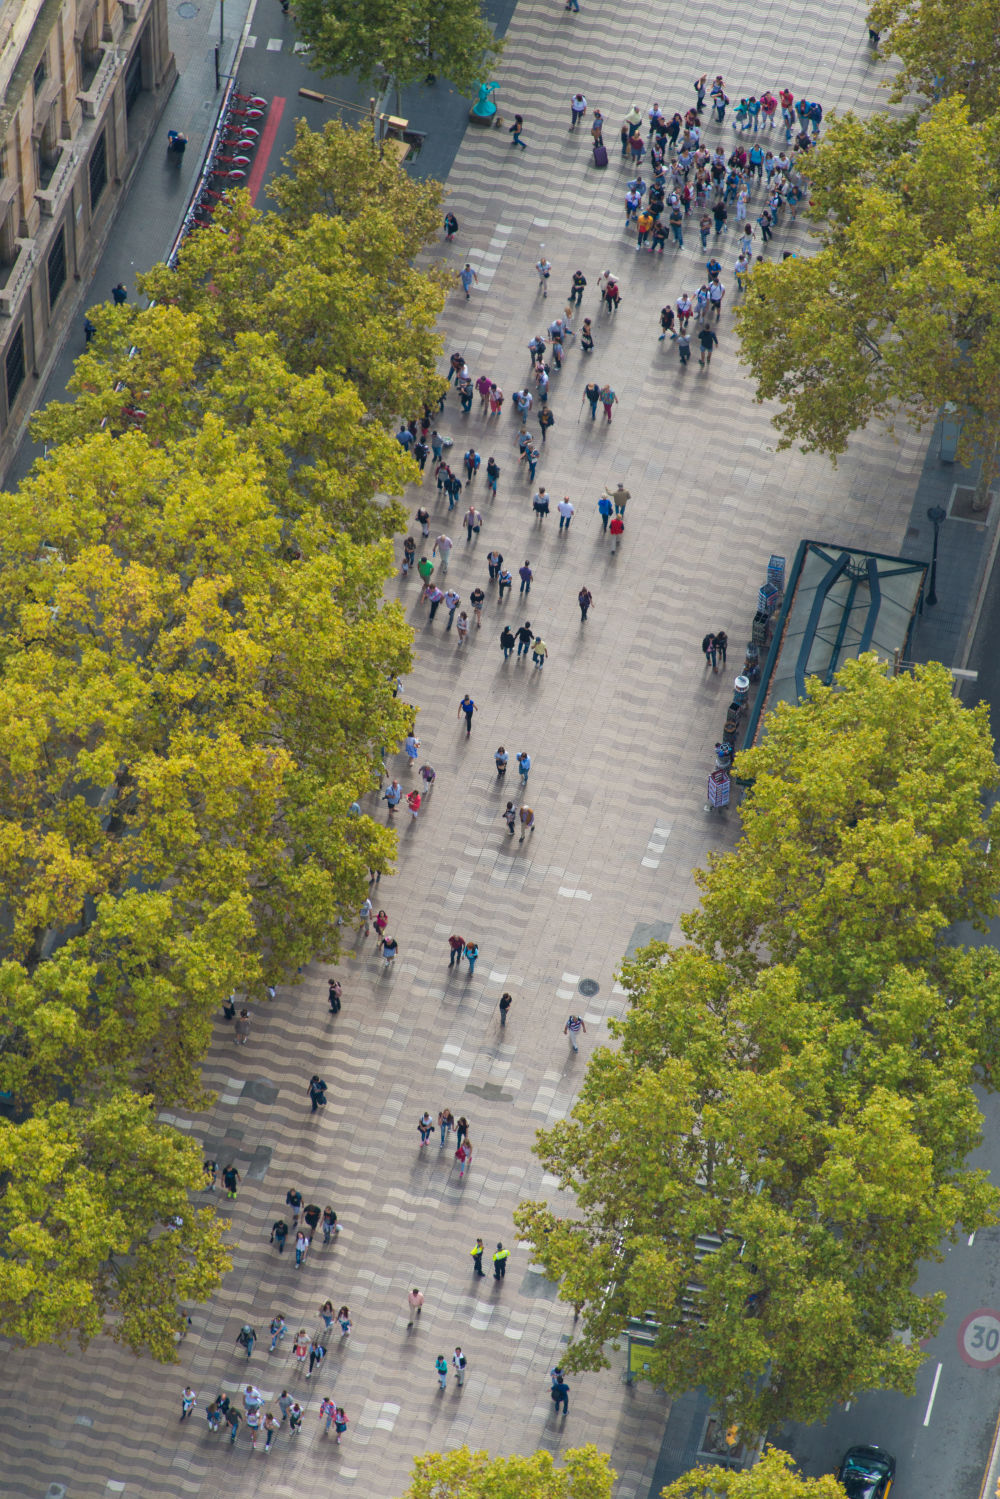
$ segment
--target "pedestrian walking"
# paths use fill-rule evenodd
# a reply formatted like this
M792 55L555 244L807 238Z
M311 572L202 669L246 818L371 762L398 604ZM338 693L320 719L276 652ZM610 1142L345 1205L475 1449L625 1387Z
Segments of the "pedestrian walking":
M721 658L721 664L725 667L728 643L728 634L723 630L715 632L714 636L716 651Z
M444 595L443 601L448 614L448 621L446 629L450 630L454 620L455 612L461 601L461 596L455 589L449 589Z
M450 210L445 214L443 227L446 240L451 241L458 230L459 224L455 215Z
M305 1378L311 1378L315 1368L321 1364L326 1355L326 1349L323 1343L314 1338L311 1343L309 1357L309 1367Z
M328 1299L320 1306L319 1313L327 1330L332 1327L335 1316L332 1301Z
M280 1428L280 1422L271 1411L264 1416L263 1423L263 1427L265 1434L265 1455L270 1449L275 1435Z
M498 578L498 594L499 602L502 604L505 592L512 588L512 575L508 568L501 568Z
M443 1355L439 1354L435 1362L435 1368L439 1382L439 1386L442 1391L446 1390L447 1380L448 1364Z
M552 1384L550 1393L557 1415L561 1406L563 1415L568 1414L569 1385L561 1378Z
M502 1028L505 1027L508 1012L513 1002L510 994L505 992L501 997L498 1007L500 1014L500 1024Z
M226 1414L226 1418L230 1426L230 1444L235 1446L239 1428L243 1418L239 1411L231 1405Z
M339 1234L340 1230L336 1212L329 1206L324 1208L321 1222L324 1246L329 1244L334 1237Z
M383 909L379 909L374 919L373 924L377 935L380 939L383 938L388 924L388 918L387 914Z
M465 945L464 955L469 965L469 976L473 976L476 961L477 961L479 954L478 944L474 942Z
M450 958L449 956L449 969L453 966L459 966L464 949L465 944L464 939L461 935L454 934L449 937Z
M547 283L550 278L552 269L551 262L542 254L536 264L536 270L538 274L539 282L539 290L542 292L543 298L547 298Z
M282 1425L288 1418L293 1401L287 1389L283 1389L277 1403L281 1412L281 1419Z
M263 1418L260 1408L253 1408L247 1411L245 1419L251 1439L251 1447L255 1452L257 1445L257 1436L261 1426Z
M603 494L597 503L597 507L602 519L602 531L607 533L608 523L612 515L613 509L612 501L607 494Z
M618 403L618 398L611 386L607 384L601 388L600 397L607 423L611 425L612 417L612 406Z
M465 1372L467 1365L467 1360L460 1346L456 1346L452 1359L452 1364L456 1372L456 1382L459 1388L464 1385Z
M374 909L373 903L370 897L367 897L359 909L359 915L360 925L363 929L364 937L370 936L370 929L372 913Z
M466 610L460 612L456 627L459 647L463 646L467 641L469 629L469 622Z
M418 820L422 800L420 791L415 788L408 793L407 800L408 808L414 823Z
M470 506L464 517L464 521L467 531L467 541L471 541L474 534L478 535L481 529L482 521L482 515L474 506ZM476 466L478 470L479 459L479 455L476 454Z
M306 1333L305 1329L298 1329L293 1345L293 1354L300 1368L304 1368L307 1360L311 1341Z
M540 522L548 515L550 507L549 498L544 486L540 486L539 489L533 497L532 504L533 509Z
M205 1179L204 1191L213 1192L217 1189L218 1173L218 1163L214 1160L208 1159L203 1162L203 1172Z
M343 1407L338 1406L335 1414L336 1444L341 1445L342 1436L346 1433L348 1425L348 1419L345 1411Z
M309 1237L304 1230L300 1230L296 1236L295 1253L295 1263L297 1268L301 1267L309 1247L310 1243Z
M631 497L630 491L626 489L623 482L620 480L615 490L611 492L610 497L614 506L615 514L623 516L628 502Z
M418 1288L413 1288L408 1294L409 1319L408 1326L413 1326L415 1322L419 1319L424 1301L423 1295Z
M319 1417L321 1422L325 1420L325 1432L328 1434L335 1419L336 1410L336 1406L333 1400L325 1396L319 1407Z
M585 585L580 591L578 595L578 600L581 612L581 622L585 622L588 616L588 611L593 605L593 595Z
M473 1259L474 1265L474 1274L478 1277L483 1277L485 1273L482 1268L482 1261L485 1250L483 1238L477 1238L474 1247L470 1250L470 1254Z
M396 959L398 952L398 943L396 939L386 936L382 942L381 947L384 969L389 969Z
M683 368L687 365L690 355L690 338L685 328L678 334L677 341L677 347L680 363Z
M310 1080L307 1090L311 1101L311 1113L316 1113L318 1109L324 1107L327 1101L326 1092L327 1083L318 1075L314 1074Z
M706 326L699 329L698 338L702 349L699 364L704 367L710 365L714 348L718 343L718 336L712 328Z
M236 1341L238 1345L244 1347L248 1362L257 1338L256 1330L249 1324L244 1324L241 1328Z
M206 1418L209 1430L214 1433L218 1431L222 1422L225 1418L229 1405L228 1398L220 1395L216 1400L210 1403L206 1410Z
M431 1115L425 1110L418 1122L417 1126L420 1137L420 1149L426 1146L433 1131L434 1124Z
M434 565L426 556L422 556L417 564L417 571L423 582L423 589L421 595L421 600L426 599L427 592L429 588L434 569Z
M271 1320L269 1329L271 1337L270 1352L275 1352L280 1342L285 1337L287 1330L287 1325L283 1314L276 1314Z
M432 555L438 555L440 562L441 577L447 574L450 555L454 543L448 534L442 533L436 540L432 549Z
M495 548L488 553L486 558L490 582L496 581L502 568L503 560L503 555Z
M115 306L119 306L123 305L127 302L128 294L125 284L120 282L112 288L112 292L113 302Z
M711 665L714 674L717 670L717 659L716 661L717 650L715 638L712 633L708 633L703 637L701 648L705 657L706 665Z
M181 1422L190 1417L197 1403L197 1399L196 1394L190 1386L186 1386L182 1392L182 1407L180 1419Z
M571 1013L564 1028L564 1032L569 1038L569 1043L573 1051L579 1051L578 1040L581 1031L586 1034L586 1024L580 1016Z
M223 1183L230 1200L236 1200L238 1187L241 1176L234 1164L230 1163L224 1169L222 1173Z
M518 645L517 654L517 660L524 654L526 656L530 648L533 637L530 621L525 621L524 625L519 628L516 633Z
M494 1272L494 1278L499 1281L505 1279L507 1258L509 1257L509 1250L505 1249L502 1242L498 1241L496 1249L492 1257Z
M301 1431L304 1413L302 1408L297 1401L293 1401L289 1411L289 1418L290 1435L295 1436L299 1435Z
M391 818L402 799L402 788L398 780L394 778L384 792L382 798L387 804L387 817ZM434 602L432 609L438 607ZM439 590L434 590L439 594Z
M567 495L563 500L559 502L557 507L559 514L559 531L568 530L575 512L575 508Z
M404 742L404 749L408 763L407 767L411 772L419 755L420 741L412 731L406 738Z
M277 1243L279 1254L283 1252L289 1229L287 1222L284 1219L280 1218L273 1223L270 1238L270 1242Z
M585 354L592 353L594 346L594 342L592 330L592 323L590 318L584 318L580 334L580 344L581 352Z
M579 307L582 302L582 298L584 290L587 284L587 279L582 270L577 269L573 274L571 286L571 290L569 294L569 302Z
M472 609L476 624L477 629L481 628L483 608L485 601L485 593L483 589L477 586L471 593L469 602Z
M516 761L522 785L526 787L532 762L530 756L527 752L519 752L516 757Z
M245 1045L249 1037L251 1026L251 1018L247 1008L242 1008L235 1022L234 1029L236 1044Z
M448 1134L455 1128L455 1121L452 1112L448 1109L444 1109L439 1112L437 1121L440 1131L440 1144L442 1149L446 1145Z
M465 1116L460 1116L456 1124L457 1145L461 1144L468 1134L469 1128L468 1122Z
M519 570L519 575L521 582L519 592L522 595L530 593L531 585L533 578L533 572L529 562L526 558L525 562Z
M467 693L461 701L459 706L458 715L460 717L464 714L466 718L466 734L468 738L471 734L471 730L473 714L478 710L473 699Z
M533 811L530 807L522 806L518 815L521 826L521 831L519 843L524 843L526 834L534 832L535 821Z
M555 419L550 407L546 404L540 411L538 420L541 433L542 444L545 444L548 429L554 424ZM561 349L561 344L553 343L553 353L556 358L557 368L561 368L561 352L556 356L556 351Z
M467 1137L457 1148L454 1154L460 1165L459 1178L463 1180L467 1166L471 1163L472 1149L471 1141Z
M579 92L571 97L571 121L569 129L574 131L586 113L587 105L586 97Z
M471 291L472 286L478 284L478 275L467 262L459 274L459 279L467 300L470 299Z
M611 536L611 542L610 551L613 556L617 551L620 539L624 531L624 522L623 518L620 514L616 514L611 521L609 529Z

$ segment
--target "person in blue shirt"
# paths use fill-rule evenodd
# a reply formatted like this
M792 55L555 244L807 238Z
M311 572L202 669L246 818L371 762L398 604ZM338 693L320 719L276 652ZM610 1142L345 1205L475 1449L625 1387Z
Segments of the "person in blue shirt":
M613 508L611 499L605 494L599 499L597 507L602 519L602 531L606 532Z

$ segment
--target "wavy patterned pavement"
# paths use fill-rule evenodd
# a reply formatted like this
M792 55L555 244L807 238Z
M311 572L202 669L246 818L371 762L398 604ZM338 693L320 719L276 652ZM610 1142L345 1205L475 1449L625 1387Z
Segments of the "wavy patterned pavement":
M569 1110L590 1050L622 1007L614 970L630 942L669 932L695 897L690 869L733 837L733 822L707 820L703 807L706 774L769 554L791 555L803 536L900 551L923 443L864 438L836 471L818 459L774 452L773 434L739 367L731 328L733 235L721 253L728 296L712 371L680 370L670 345L657 342L659 306L702 280L696 232L683 250L640 256L622 230L625 175L615 148L618 123L632 103L688 107L695 75L723 71L731 94L788 83L825 103L875 107L881 71L870 63L862 6L842 0L719 6L707 14L644 0L616 7L583 0L580 15L534 0L518 7L501 76L501 112L525 114L527 152L514 151L505 132L469 133L447 186L462 232L435 252L458 269L468 257L481 278L469 303L457 292L444 314L445 342L511 392L527 378L526 340L560 311L573 269L584 268L598 348L587 365L575 345L552 385L553 427L538 476L556 498L569 493L578 509L569 534L533 517L509 411L493 429L447 404L441 428L502 465L498 500L487 503L483 476L472 487L486 524L471 545L453 515L450 579L467 600L495 543L515 567L530 557L536 577L529 601L488 599L484 624L461 649L442 612L430 627L413 578L394 583L416 626L418 662L405 691L420 708L418 732L439 779L416 826L400 813L400 871L377 891L401 946L394 972L384 975L368 939L341 966L345 1009L332 1020L318 967L256 1016L250 1045L238 1050L222 1022L206 1073L220 1100L209 1117L184 1123L221 1159L235 1158L247 1179L232 1212L235 1267L211 1306L196 1310L178 1369L152 1368L106 1342L74 1355L4 1350L5 1495L18 1499L294 1496L330 1481L374 1499L400 1494L413 1453L467 1442L502 1452L595 1441L612 1452L622 1499L647 1494L667 1410L655 1390L624 1386L620 1353L605 1373L573 1379L569 1418L552 1419L547 1373L572 1331L572 1316L515 1246L504 1285L473 1279L468 1251L476 1235L512 1243L511 1210L520 1196L550 1189L529 1150L534 1132ZM209 1435L202 1413L219 1386L234 1391L248 1372L233 1343L245 1317L263 1331L273 1310L312 1330L325 1297L350 1303L355 1329L345 1347L334 1337L325 1374L307 1383L286 1348L273 1357L259 1344L248 1373L271 1396L286 1387L308 1400L305 1432L293 1441L284 1429L269 1456ZM268 1246L268 1229L292 1183L340 1213L345 1230L335 1248L314 1250L301 1270ZM508 839L500 812L517 776L498 788L491 756L499 743L533 755L529 792L538 827L524 846ZM476 1155L461 1182L450 1150L418 1149L416 1118L443 1105L469 1117ZM588 134L568 132L568 97L579 87L606 114L612 166L600 174L590 166ZM543 673L500 657L499 624L529 618L551 648ZM611 558L595 510L601 485L621 478L632 492L622 552ZM612 427L580 419L581 389L591 370L620 395ZM706 629L724 627L734 645L727 676L707 677L698 644ZM461 1343L470 1361L465 1389L438 1392L432 1362ZM327 1391L345 1405L352 1424L341 1448L322 1434L315 1407ZM475 977L449 972L447 936L456 929L481 947ZM607 266L621 275L624 302L612 325L597 310L596 279ZM311 1119L304 1085L315 1069L331 1084L326 1113ZM578 1057L568 1051L562 1025L579 1007L589 1027ZM533 267L542 242L555 267L548 301L540 301ZM417 1284L427 1297L419 1329L407 1330L406 1289ZM189 1379L200 1396L195 1419L179 1425L179 1391ZM455 715L465 690L479 706L470 740ZM770 254L805 244L802 225L775 237ZM498 1030L496 1003L505 988L515 997L506 1034ZM585 583L597 602L582 626L575 597ZM435 535L445 515L428 473L422 493L434 501Z

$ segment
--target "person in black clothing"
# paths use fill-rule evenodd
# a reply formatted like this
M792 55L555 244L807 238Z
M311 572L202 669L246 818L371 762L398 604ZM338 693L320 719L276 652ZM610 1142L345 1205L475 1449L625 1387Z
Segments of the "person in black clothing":
M302 1207L303 1201L302 1195L297 1189L291 1188L286 1195L286 1205L291 1207L293 1216L292 1223L293 1228L297 1227L298 1222Z
M306 1222L309 1226L311 1236L315 1234L318 1225L321 1217L322 1210L318 1205L310 1203L303 1209L303 1216Z
M326 1083L319 1076L314 1074L310 1080L308 1091L311 1102L311 1112L314 1113L326 1104Z
M339 1013L341 1009L342 991L339 981L331 978L328 982L328 1000L330 1009L333 1014Z
M700 330L698 336L702 351L699 363L703 366L710 365L713 349L718 343L718 338L714 330L706 326Z
M571 291L569 295L569 299L571 303L575 302L577 306L581 305L583 292L587 284L587 279L580 269L573 273Z
M222 1175L224 1184L230 1198L235 1199L237 1194L237 1190L240 1179L240 1174L237 1169L233 1164L229 1164L223 1171Z
M289 1230L287 1222L284 1219L280 1218L273 1223L270 1238L270 1242L277 1243L279 1253L283 1253L285 1244Z

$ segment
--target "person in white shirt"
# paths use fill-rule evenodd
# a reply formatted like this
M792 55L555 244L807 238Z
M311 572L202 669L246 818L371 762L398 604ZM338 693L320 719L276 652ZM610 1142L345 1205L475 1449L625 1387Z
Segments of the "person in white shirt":
M560 518L559 523L559 530L568 529L575 512L575 508L567 496L557 505Z
M539 286L542 292L543 297L547 297L547 282L551 274L552 267L550 262L542 255L536 263L536 268L539 278Z
M570 130L575 129L586 112L587 102L582 93L576 93L571 100L571 121Z

